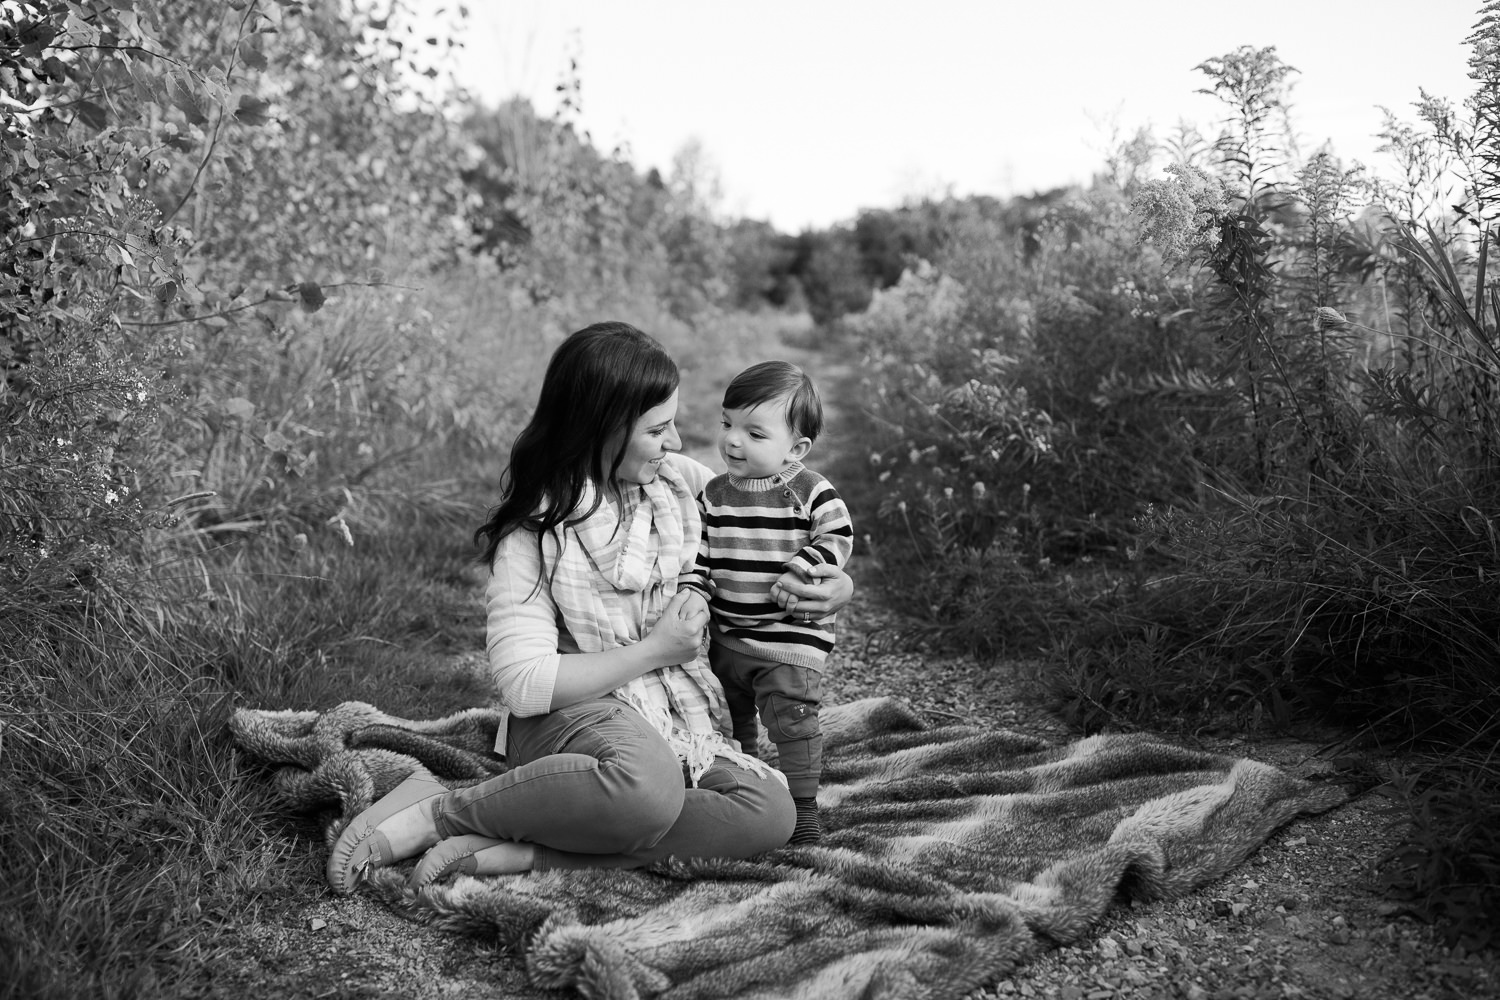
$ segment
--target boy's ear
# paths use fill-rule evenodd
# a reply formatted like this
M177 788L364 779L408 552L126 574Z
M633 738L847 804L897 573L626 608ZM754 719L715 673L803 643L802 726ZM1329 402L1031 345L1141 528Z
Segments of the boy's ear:
M810 438L804 436L799 438L792 446L789 452L788 457L790 461L801 461L809 452L812 446L813 442Z

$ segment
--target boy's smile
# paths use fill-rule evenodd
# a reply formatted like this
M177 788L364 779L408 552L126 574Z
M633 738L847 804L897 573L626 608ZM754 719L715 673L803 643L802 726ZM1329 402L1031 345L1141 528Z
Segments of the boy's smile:
M796 435L786 420L786 399L775 399L746 408L722 410L718 443L719 451L730 473L740 478L755 479L768 477L780 472L802 459L811 447L811 440Z

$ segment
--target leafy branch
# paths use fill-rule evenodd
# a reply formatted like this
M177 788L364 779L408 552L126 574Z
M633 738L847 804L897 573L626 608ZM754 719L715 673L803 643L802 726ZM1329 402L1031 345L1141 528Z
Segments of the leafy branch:
M197 166L192 177L171 210L163 215L163 222L170 222L184 206L195 190L204 171L212 160L219 142L226 114L226 107L220 102L212 136L205 154ZM226 86L233 78L233 74L240 58L240 43L245 35L245 30L250 18L255 12L255 5L249 4L245 8L240 20L238 32L234 46L230 54L225 74Z
M306 311L315 312L323 305L323 290L350 287L386 287L414 291L419 291L416 287L381 281L347 281L327 284L308 282L288 285L283 292L269 291L259 299L217 312L188 316L170 320L152 321L120 320L122 325L139 328L159 328L199 322L229 316L273 302L300 302Z

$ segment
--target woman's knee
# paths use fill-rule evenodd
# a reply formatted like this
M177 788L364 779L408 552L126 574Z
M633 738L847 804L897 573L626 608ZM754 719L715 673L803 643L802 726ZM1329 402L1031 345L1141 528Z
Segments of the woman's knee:
M700 784L703 789L734 797L743 818L737 825L737 856L745 857L784 846L790 838L796 822L795 804L785 786L774 777L766 777L734 768L716 768L708 773Z
M790 839L796 823L795 805L789 792L774 779L763 783L769 787L765 791L761 808L765 820L759 827L764 833L763 843L756 851L771 850L784 846Z
M658 737L621 750L599 762L600 778L608 790L597 828L601 851L625 853L655 845L671 828L684 808L685 787L681 762L666 741Z

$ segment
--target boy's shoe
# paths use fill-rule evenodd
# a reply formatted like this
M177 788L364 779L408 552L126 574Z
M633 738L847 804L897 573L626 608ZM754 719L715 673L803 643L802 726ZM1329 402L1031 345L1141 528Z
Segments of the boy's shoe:
M789 843L795 845L814 844L820 841L822 837L821 822L815 797L794 798L796 813L795 825Z

